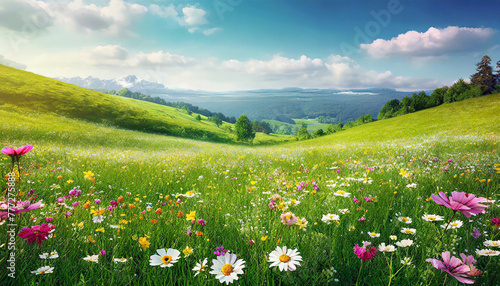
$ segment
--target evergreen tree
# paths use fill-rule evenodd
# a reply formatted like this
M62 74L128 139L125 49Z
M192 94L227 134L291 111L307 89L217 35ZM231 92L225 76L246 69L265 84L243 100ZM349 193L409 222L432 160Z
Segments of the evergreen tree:
M188 115L192 115L192 111L185 105L181 108L184 110L185 110Z
M495 82L493 74L493 70L491 66L491 58L485 54L482 59L477 65L476 72L475 74L471 75L471 82L473 86L481 86L483 94L487 94L491 93L494 89Z
M500 62L499 60L496 64L496 68L495 79L496 80L495 83L496 85L500 85Z
M235 128L238 142L239 141L247 141L251 142L255 138L255 134L252 130L252 125L246 115L242 114L238 119L236 123Z
M201 116L198 114L195 118L195 120L200 121L202 120Z
M303 122L302 121L302 125L300 129L298 130L297 135L297 139L300 140L306 140L311 138L311 135L309 133L307 129L307 124Z

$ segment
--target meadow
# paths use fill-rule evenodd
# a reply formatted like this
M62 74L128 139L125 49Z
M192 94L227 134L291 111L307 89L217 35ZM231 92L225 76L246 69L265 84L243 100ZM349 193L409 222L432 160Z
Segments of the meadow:
M271 146L244 146L198 141L143 133L45 113L38 113L6 105L0 108L0 135L2 146L20 147L30 143L35 148L20 158L20 173L16 174L19 200L44 203L42 208L18 214L15 218L16 231L50 222L54 229L41 244L16 236L15 266L16 278L7 277L6 265L9 254L6 222L0 226L0 282L7 285L217 285L221 283L211 271L215 259L236 256L245 262L233 285L455 285L462 284L449 274L433 268L428 258L440 259L445 250L458 258L461 254L472 255L481 273L473 279L476 285L495 285L500 279L499 247L490 245L500 239L500 231L494 219L500 217L500 170L498 150L500 95L493 95L438 107L391 119L371 123L317 139ZM485 212L469 218L437 203L430 197L444 191L449 197L453 191L463 192L487 199ZM298 250L301 264L284 271L279 267L270 267L277 246ZM363 241L378 249L364 261L353 251L356 245L363 246ZM164 267L150 265L159 249L170 249L171 261L160 261ZM8 182L11 158L2 154L0 161L1 176ZM193 269L206 258L206 265ZM49 271L38 274L45 265ZM230 269L237 272L238 262ZM298 257L288 253L292 261Z

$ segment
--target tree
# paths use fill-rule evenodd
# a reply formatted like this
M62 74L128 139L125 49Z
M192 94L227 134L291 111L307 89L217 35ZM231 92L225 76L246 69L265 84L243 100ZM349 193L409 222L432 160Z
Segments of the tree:
M496 85L500 85L500 62L499 60L496 64L496 68L495 79L496 80L495 83Z
M462 79L460 79L460 80L451 86L447 91L444 96L444 103L449 103L457 101L463 96L460 95L466 92L470 89L470 86Z
M324 132L322 129L319 129L312 132L312 137L315 138L320 137L326 134Z
M221 124L222 126L222 120L217 116L212 116L210 117L210 121L211 121L216 124L216 125L218 128Z
M341 131L343 126L341 122L337 124L336 125L332 124L329 125L327 129L327 134L332 134L336 132L340 132Z
M485 54L482 59L477 65L476 72L475 74L471 75L471 84L474 86L481 86L482 90L483 90L483 94L487 94L491 93L494 89L495 84L495 80L493 74L493 70L491 66L491 58Z
M200 121L202 120L201 116L198 114L195 118L195 120Z
M399 100L397 99L393 99L386 103L382 109L380 111L377 118L378 118L378 120L394 117L396 112L401 109L401 105Z
M247 141L251 142L255 138L255 134L252 130L252 126L249 120L246 115L242 114L238 119L236 123L235 128L238 142L239 141L243 141L241 142Z
M412 97L412 103L411 105L415 111L419 111L424 109L427 107L428 101L427 103L428 97L425 92L421 92L418 94L414 93Z
M428 99L428 103L427 106L428 108L440 105L444 103L444 96L446 93L449 87L445 86L440 88L435 89Z
M303 122L302 121L302 125L300 129L298 130L297 135L297 139L300 140L307 140L311 138L311 136L308 131L307 128L307 124Z
M124 97L128 97L128 98L132 97L132 92L131 92L126 88L122 88L118 93L118 95Z
M192 111L185 105L181 108L184 110L185 110L188 115L192 115Z

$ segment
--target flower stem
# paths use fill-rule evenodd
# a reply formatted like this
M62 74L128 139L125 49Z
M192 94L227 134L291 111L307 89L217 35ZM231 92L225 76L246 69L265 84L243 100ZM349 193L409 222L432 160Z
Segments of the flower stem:
M445 232L450 224L456 213L455 209L452 216L453 217L451 217L446 226L442 234L439 239L441 241L442 238Z
M356 286L360 284L358 284L359 282L359 280L363 264L363 261L361 261L361 265L360 268L356 282Z
M388 286L392 285L391 284L392 278L396 275L392 275L392 262L393 256L391 253L391 258L389 268L390 272L389 277L389 281Z

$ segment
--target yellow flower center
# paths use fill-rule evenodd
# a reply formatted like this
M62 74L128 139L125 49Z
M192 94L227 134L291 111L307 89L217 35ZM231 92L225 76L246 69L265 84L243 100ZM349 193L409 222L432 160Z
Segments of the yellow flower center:
M221 272L226 276L229 276L233 271L233 266L230 264L226 264L221 268Z
M291 259L290 256L286 255L287 254L283 254L279 256L279 261L285 263L289 261Z
M172 261L172 257L168 255L163 255L165 256L161 257L161 259L164 264L168 264Z
M345 191L339 190L341 191L337 191L338 194L343 195L345 194Z
M43 270L45 271L40 271L39 274L43 274L47 271Z
M405 222L409 221L409 219L405 217L404 217L401 219Z
M455 222L450 224L453 226L457 226L459 224Z
M410 229L406 229L405 231L407 234L411 234L412 232Z
M286 220L290 220L292 216L289 214L286 215Z
M433 221L437 218L434 216L429 216L428 219L432 221Z
M376 233L373 232L369 234L372 236L376 236Z
M495 241L493 241L492 244L494 246L500 246L500 243L499 243Z

